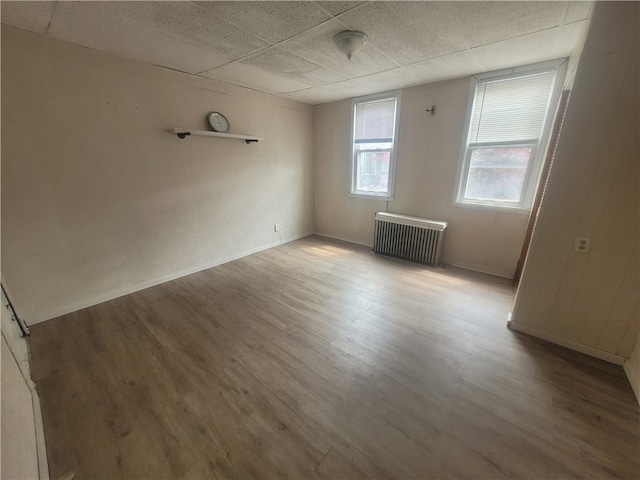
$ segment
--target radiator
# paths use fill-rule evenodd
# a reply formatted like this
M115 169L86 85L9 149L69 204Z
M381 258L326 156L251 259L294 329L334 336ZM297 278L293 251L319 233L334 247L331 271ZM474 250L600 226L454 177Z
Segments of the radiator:
M375 214L375 226L374 249L375 253L435 266L439 264L444 234L447 227L447 222L436 221L402 215L383 212Z

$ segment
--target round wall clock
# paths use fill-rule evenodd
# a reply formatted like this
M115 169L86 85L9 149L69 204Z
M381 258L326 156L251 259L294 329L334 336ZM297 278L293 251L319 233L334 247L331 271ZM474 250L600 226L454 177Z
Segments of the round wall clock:
M215 132L224 133L228 132L230 126L229 122L226 117L222 114L218 112L210 112L207 117L208 122L211 127Z

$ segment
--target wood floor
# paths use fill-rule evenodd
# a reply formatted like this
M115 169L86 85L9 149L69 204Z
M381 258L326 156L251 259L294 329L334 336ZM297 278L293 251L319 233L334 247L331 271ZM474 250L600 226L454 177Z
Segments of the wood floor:
M30 343L33 373L42 402L51 477L160 479L165 478L348 479L371 478L532 478L639 478L639 408L621 368L509 331L505 326L513 291L508 281L452 268L428 268L370 254L366 248L310 237L31 327Z

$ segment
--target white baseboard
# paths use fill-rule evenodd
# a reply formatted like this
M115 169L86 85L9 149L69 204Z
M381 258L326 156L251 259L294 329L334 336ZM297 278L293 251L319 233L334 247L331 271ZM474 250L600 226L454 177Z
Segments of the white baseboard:
M624 365L626 360L624 357L600 350L593 347L578 343L568 339L533 328L513 321L509 321L508 326L512 329L553 343L585 354L620 366Z
M355 241L351 239L344 238L328 234L315 232L315 235L336 240L342 241L371 248L373 248L373 244L368 244Z
M507 275L499 273L478 267L461 264L454 263L450 266L473 271L490 275L508 279L513 281L513 275Z
M49 480L50 478L44 429L41 406L38 393L33 382L30 382L29 387L32 394L32 405L34 414L34 418L36 439L36 446L39 474L39 480Z
M28 325L33 325L86 308L164 283L195 273L235 260L281 245L306 237L313 234L313 232L308 232L285 239L280 241L265 245L228 257L216 260L212 262L154 279L150 281L136 284L123 289L76 302L48 310L33 318L26 319Z
M638 402L640 405L640 379L636 376L636 372L634 370L631 366L628 359L623 363L623 368L631 386Z

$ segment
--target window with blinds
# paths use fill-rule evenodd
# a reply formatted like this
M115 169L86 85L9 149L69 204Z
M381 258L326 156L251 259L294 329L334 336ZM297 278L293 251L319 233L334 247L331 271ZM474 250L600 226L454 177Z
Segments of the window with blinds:
M393 194L393 182L395 166L395 154L399 93L353 99L353 131L351 181L351 194L356 195L379 197L391 199Z
M544 144L556 106L559 91L558 78L559 65L542 70L526 69L514 74L497 76L489 74L481 76L476 83L475 92L471 105L471 113L468 128L468 134L459 181L457 202L464 203L530 208L544 155Z

